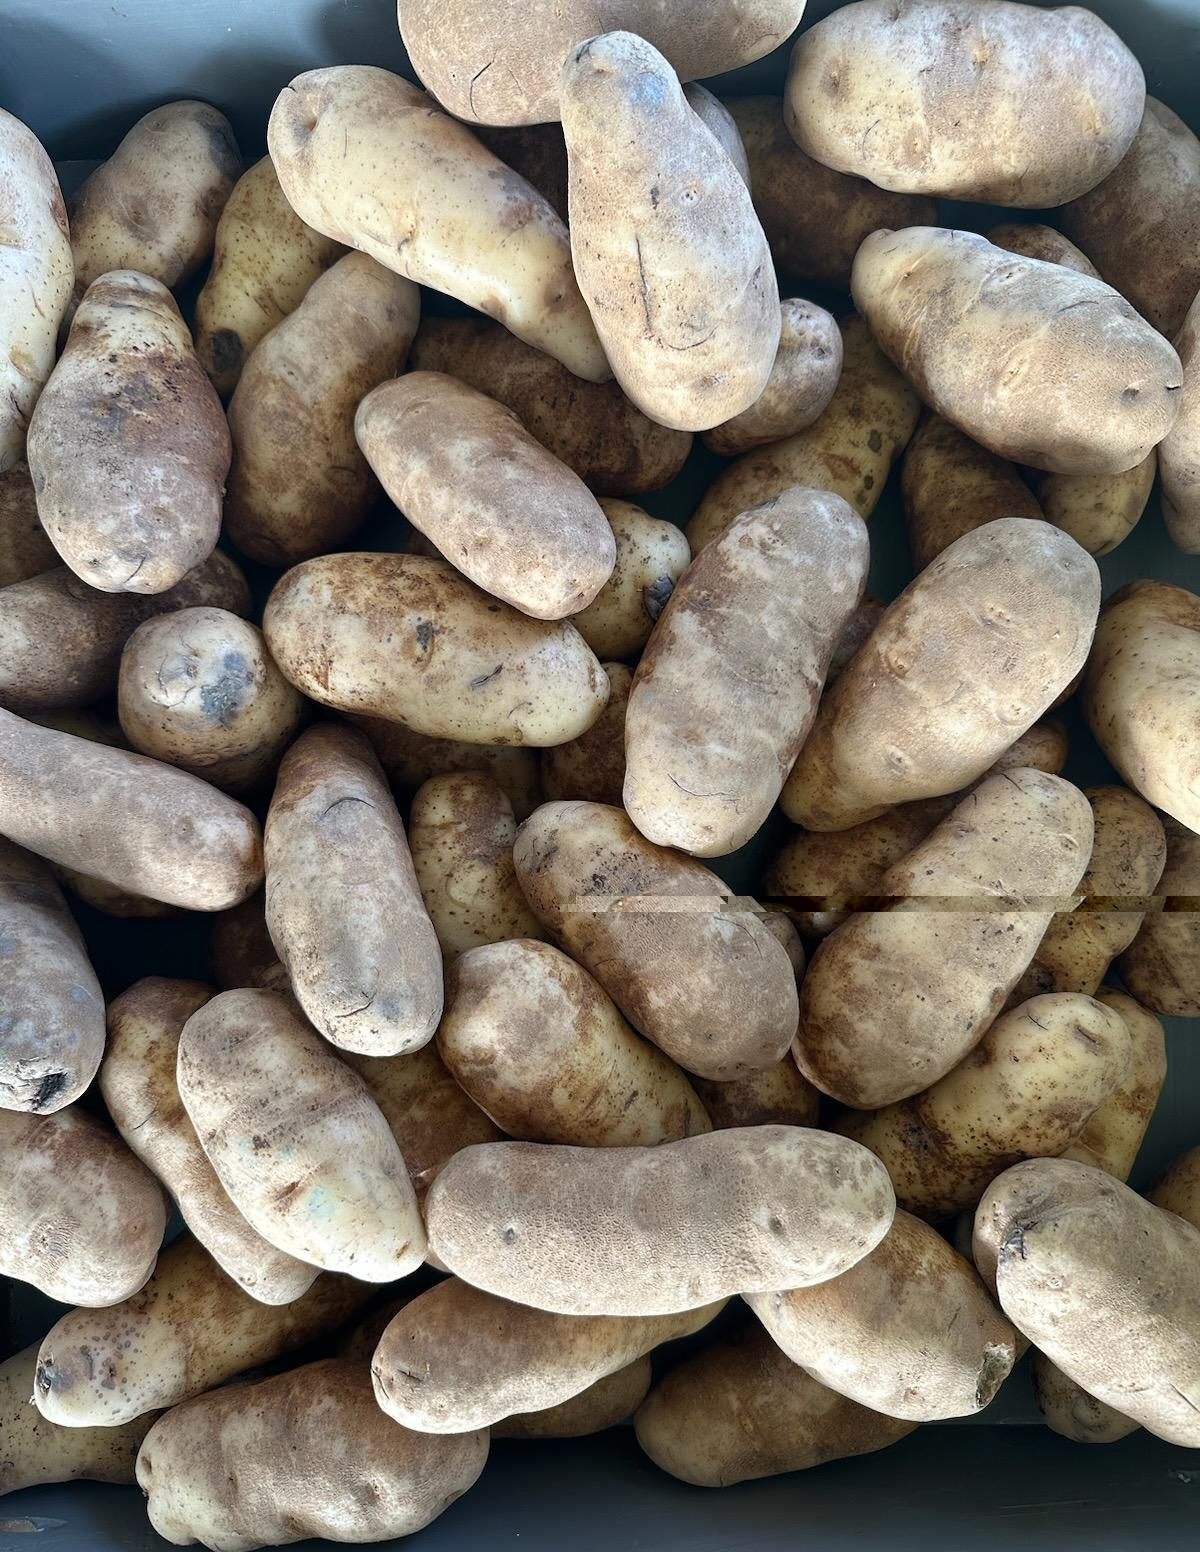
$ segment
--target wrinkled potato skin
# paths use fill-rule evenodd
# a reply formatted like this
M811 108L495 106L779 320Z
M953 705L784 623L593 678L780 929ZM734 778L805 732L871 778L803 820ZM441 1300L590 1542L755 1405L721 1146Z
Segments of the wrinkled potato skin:
M874 233L856 255L851 287L856 307L867 319L879 344L930 407L995 453L1015 461L1062 474L1118 474L1141 462L1168 433L1176 414L1183 369L1173 348L1111 287L1059 265L1011 254L974 233L933 227Z
M740 1079L724 1082L693 1078L692 1084L706 1111L714 1129L762 1125L817 1126L819 1118L820 1093L802 1077L789 1054L773 1066Z
M349 720L366 734L390 782L400 795L411 796L428 778L463 771L476 771L490 776L507 796L517 822L524 820L542 801L537 750L515 746L492 746L419 734L397 722L369 716L352 716Z
M805 31L794 46L785 92L785 118L800 148L828 165L891 190L1027 208L1055 207L1092 189L1115 168L1136 134L1146 97L1141 66L1115 33L1093 13L1074 7L1048 11L994 0L921 0L859 0Z
M1137 1430L1139 1424L1092 1396L1062 1372L1039 1349L1032 1352L1030 1373L1036 1402L1048 1427L1057 1434L1078 1443L1089 1444L1104 1444L1116 1442Z
M593 724L607 700L608 683L596 659L569 621L536 621L488 597L443 560L409 554L333 554L304 562L285 574L268 599L263 624L268 646L285 676L306 695L324 705L403 722L416 733L482 743L550 746L572 740Z
M796 1025L795 978L789 956L754 912L726 904L727 886L703 865L646 841L620 809L593 803L559 802L544 804L518 831L513 858L523 892L552 939L595 976L633 1026L687 1071L718 1080L731 1080L772 1065L785 1054ZM608 908L619 899L632 908ZM589 909L588 898L598 897L600 904Z
M58 566L58 556L38 517L36 499L27 463L21 458L0 475L0 589L27 580Z
M475 135L491 152L537 190L565 223L568 218L568 176L566 147L560 124L556 121L542 124L507 126L471 125ZM473 324L481 320L470 320Z
M785 1356L762 1328L751 1327L732 1339L728 1338L676 1367L655 1385L633 1419L639 1444L654 1463L671 1475L697 1486L714 1487L807 1469L836 1459L875 1452L905 1437L917 1424L885 1417L829 1390Z
M265 156L242 174L223 208L215 232L212 267L196 301L194 330L197 356L223 399L233 393L244 365L262 338L298 306L313 283L345 252L343 247L303 223L287 202L269 156Z
M863 319L853 316L842 322L843 366L838 385L826 410L812 425L796 435L745 454L718 476L701 500L685 530L693 557L742 513L796 485L828 490L848 501L864 519L869 518L885 486L889 470L915 430L921 405L916 395L875 344Z
M268 931L265 918L265 891L259 890L240 905L213 917L210 951L214 979L219 989L225 991L249 988L291 993L290 979L276 952Z
M738 416L703 433L704 444L712 451L729 457L795 434L813 423L828 406L840 377L842 362L842 340L833 316L822 308L800 298L781 301L781 336L772 371L759 398Z
M1191 1018L1200 1017L1200 913L1191 908L1200 892L1200 835L1165 816L1164 827L1167 843L1167 861L1158 886L1163 908L1147 911L1138 935L1117 961L1118 972L1128 989L1138 1001L1162 1016Z
M898 803L953 793L976 780L1048 709L1086 663L1100 603L1100 575L1095 563L1074 541L1050 525L1012 517L991 522L954 542L904 590L825 698L781 796L783 811L791 821L813 830L846 830ZM964 664L970 664L970 698L963 701ZM1057 623L1052 637L1044 629L1049 617Z
M1127 1075L1099 1109L1095 1110L1073 1143L1059 1155L1101 1169L1124 1182L1131 1173L1167 1076L1167 1060L1163 1027L1157 1018L1129 996L1109 988L1102 988L1095 998L1123 1021L1130 1039L1131 1053Z
M613 660L635 657L645 646L674 589L692 557L685 534L673 523L654 518L632 503L604 497L599 504L610 525L616 546L616 561L610 575L592 602L572 617L572 623L598 658Z
M187 1226L220 1270L250 1297L266 1305L290 1304L313 1284L318 1269L281 1252L251 1228L225 1192L201 1146L179 1096L176 1073L179 1038L185 1021L211 998L214 991L204 983L153 977L138 981L110 1004L107 1021L108 1043L98 1082L111 1119L132 1151L168 1189Z
M0 1273L29 1283L56 1301L93 1307L118 1303L140 1288L153 1271L166 1224L166 1205L159 1185L109 1127L75 1106L42 1116L0 1109L0 1153L6 1164L0 1179Z
M770 253L744 180L719 144L691 110L671 66L650 43L630 32L613 31L580 44L567 55L561 77L562 122L568 149L570 237L574 271L615 376L628 397L648 416L677 430L704 430L734 418L756 402L768 382L780 336L779 295ZM624 192L620 216L614 220L612 191Z
M1161 1209L1179 1216L1195 1227L1200 1228L1200 1148L1193 1148L1173 1161L1159 1178L1147 1194L1148 1200Z
M517 1413L503 1420L492 1429L492 1437L529 1439L572 1438L592 1435L629 1420L648 1393L653 1379L652 1357L645 1355L612 1374L596 1382L578 1395L540 1412Z
M650 1315L694 1309L730 1294L802 1286L838 1275L874 1249L891 1224L895 1200L883 1165L858 1145L808 1128L750 1127L708 1133L648 1148L594 1149L509 1141L463 1150L442 1171L425 1201L430 1244L450 1271L500 1297L563 1314Z
M541 752L541 786L546 801L577 800L617 807L622 807L626 766L625 751L625 718L634 674L624 663L605 662L601 665L610 684L609 698L601 715L589 730L573 741Z
M1162 504L1164 521L1175 544L1187 554L1200 553L1200 354L1197 349L1200 338L1200 300L1199 296L1189 308L1175 343L1183 368L1183 386L1179 396L1179 412L1172 428L1158 449L1158 465L1162 478ZM1200 184L1200 170L1198 166L1197 177Z
M598 383L612 375L574 276L567 227L537 191L495 157L460 123L440 112L430 96L399 76L368 65L327 67L297 75L278 97L267 130L268 147L285 196L301 219L329 237L361 251L414 282L451 295L494 318L532 346L548 352L578 376Z
M1153 486L1159 456L1153 449L1142 462L1118 475L1043 474L1035 480L1036 495L1046 519L1067 533L1092 555L1101 556L1109 553L1128 537L1143 515Z
M382 1541L421 1530L475 1482L489 1453L486 1431L436 1438L402 1430L374 1405L367 1365L328 1358L262 1381L230 1385L173 1409L150 1430L137 1457L137 1481L148 1498L150 1525L169 1541L183 1546L198 1541L221 1552L246 1552L321 1536L343 1541Z
M1103 278L1087 256L1068 238L1053 227L1038 223L1010 222L996 225L985 232L986 239L995 246L1026 257L1061 264L1079 273L1095 279Z
M709 90L696 81L683 85L683 94L689 106L717 141L735 167L746 186L750 188L750 173L746 152L737 127L727 107Z

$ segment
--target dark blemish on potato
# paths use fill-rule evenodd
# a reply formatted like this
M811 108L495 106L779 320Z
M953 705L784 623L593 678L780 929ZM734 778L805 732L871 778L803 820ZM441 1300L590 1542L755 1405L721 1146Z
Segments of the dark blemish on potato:
M878 429L873 429L869 434L867 440L868 447L874 452L879 452L882 447L882 437Z
M673 592L675 584L671 576L663 575L656 579L643 592L645 612L653 623L657 621Z
M230 126L223 118L215 118L207 114L197 116L203 118L213 165L223 177L235 180L242 171L240 154Z
M42 1078L35 1093L32 1107L35 1112L41 1112L60 1094L67 1084L67 1074L61 1071L47 1074Z
M478 676L469 681L469 688L474 689L478 689L485 685L499 675L503 669L503 663L497 664L495 668L486 674Z
M202 686L200 692L201 707L206 718L220 727L226 727L236 720L252 678L252 670L244 654L237 651L230 651L223 656L220 675L213 683Z
M504 1243L510 1245L515 1242L517 1235L515 1228L509 1225L502 1233L501 1237Z
M212 366L215 371L222 373L235 371L241 364L243 349L240 337L234 330L223 328L214 332L210 340L209 353Z
M427 651L432 641L435 632L432 622L425 620L419 620L415 629L415 633L419 648L423 651Z

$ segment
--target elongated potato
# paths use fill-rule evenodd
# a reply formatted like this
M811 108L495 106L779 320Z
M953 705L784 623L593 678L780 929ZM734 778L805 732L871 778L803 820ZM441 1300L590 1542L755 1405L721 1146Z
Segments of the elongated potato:
M135 1295L103 1312L77 1308L56 1322L40 1346L33 1397L41 1413L53 1423L69 1427L118 1426L153 1410L173 1406L238 1374L297 1349L349 1317L368 1298L369 1288L348 1277L322 1275L292 1303L270 1309L253 1299L222 1271L197 1241L185 1234L164 1251L153 1275Z
M0 475L22 458L30 415L55 362L58 329L71 298L74 268L65 207L53 163L31 130L20 120L0 109L0 177L3 181L6 232L0 269L0 442Z
M610 694L604 710L593 726L573 741L541 751L541 785L546 801L579 800L620 808L622 804L626 766L625 751L625 718L633 677L631 670L624 663L601 664L610 686Z
M166 1224L165 1201L159 1185L110 1128L74 1105L44 1117L0 1109L0 1273L29 1283L53 1299L93 1307L117 1303L135 1293L152 1273Z
M1125 1080L1132 1063L1132 1041L1118 1010L1079 993L1055 993L1033 998L999 1017L972 1051L948 1074L919 1094L870 1113L844 1116L837 1129L874 1151L887 1167L900 1201L910 1212L938 1219L974 1205L995 1176L1021 1157L1050 1157L1063 1153Z
M265 891L259 890L240 905L213 916L210 955L215 983L223 991L250 988L291 994L290 978L278 957L268 931L265 918Z
M750 174L747 156L737 127L727 107L705 87L696 81L683 85L683 94L691 109L710 132L724 151L746 185L750 189Z
M813 722L833 649L862 595L870 552L864 523L845 501L829 492L797 488L741 515L696 558L675 589L639 662L627 704L624 806L639 829L652 841L706 857L735 851L757 832L771 811ZM700 743L694 733L702 726L710 735Z
M106 592L162 593L173 587L211 554L220 530L224 485L231 458L230 434L218 398L195 357L188 330L169 291L157 281L128 269L105 273L89 287L77 311L64 352L38 402L30 424L27 451L41 521L62 559L84 582Z
M596 659L569 621L536 621L488 598L444 561L420 556L352 553L326 556L302 563L284 575L268 599L263 626L269 648L287 678L317 703L399 721L418 733L483 743L547 746L570 741L591 726L604 707L609 685Z
M1168 858L1160 880L1161 909L1147 911L1137 936L1116 963L1121 978L1135 998L1156 1013L1171 1017L1200 1018L1200 913L1193 907L1200 892L1200 836L1168 817L1164 819Z
M514 1414L493 1427L491 1437L530 1439L573 1438L591 1435L629 1420L649 1391L653 1378L652 1359L648 1355L595 1382L577 1395L557 1405L540 1411Z
M455 1277L438 1283L405 1304L383 1331L371 1363L377 1403L397 1422L422 1432L453 1433L491 1425L513 1415L559 1405L665 1342L694 1333L709 1323L724 1306L720 1302L685 1312L637 1316L582 1316L551 1313L499 1298Z
M1142 462L1118 475L1042 474L1035 481L1035 491L1045 517L1076 540L1082 547L1095 556L1108 554L1127 538L1142 517L1149 499L1159 459L1153 449Z
M1161 1175L1147 1194L1148 1200L1158 1207L1182 1218L1195 1227L1200 1228L1200 1148L1193 1148L1175 1159Z
M845 498L865 520L870 516L885 486L889 470L913 433L921 407L917 396L876 345L863 319L853 316L842 322L843 366L837 389L823 414L803 432L745 454L719 475L702 497L685 531L694 556L743 512L797 485L826 490Z
M265 1239L302 1260L370 1282L389 1282L407 1274L424 1260L425 1235L404 1161L385 1120L359 1077L310 1029L287 998L266 991L246 990L222 993L192 1015L180 1035L178 1063L178 1090L201 1142L224 1188L250 1223Z
M648 42L630 32L613 31L579 44L566 57L561 76L561 109L568 154L571 253L575 274L618 383L638 408L664 425L683 430L705 430L740 414L757 400L768 382L780 336L779 296L769 251L744 181L719 145L691 111L669 62ZM611 194L618 186L624 195L619 219L614 219Z
M785 1354L827 1387L889 1416L920 1422L971 1415L989 1404L1017 1360L1017 1334L993 1304L974 1268L930 1226L900 1210L886 1236L867 1257L842 1275L814 1287L747 1295L747 1302Z
M1095 279L1103 278L1091 261L1069 238L1054 228L1044 224L1013 221L996 225L983 234L995 246L1026 257L1061 264L1079 273Z
M902 897L891 910L857 912L820 943L801 989L799 1027L793 1051L803 1074L827 1094L858 1109L871 1110L921 1092L956 1066L983 1036L1032 957L1056 907L1077 888L1091 850L1093 817L1083 793L1060 778L1028 768L990 776L881 880L881 894ZM946 965L955 965L953 980L946 981Z
M657 1383L634 1417L638 1443L654 1463L673 1476L697 1486L714 1487L811 1468L836 1459L871 1453L896 1442L914 1430L916 1423L886 1417L828 1389L785 1356L763 1329L753 1326L683 1362Z
M630 502L605 498L599 503L612 530L617 553L613 570L593 601L571 619L593 652L601 659L626 659L641 652L691 556L686 536L675 524L654 518Z
M343 544L362 522L379 496L379 486L354 437L355 408L365 394L403 369L420 314L417 286L362 254L347 254L315 281L297 307L261 341L243 370L228 411L234 451L225 514L230 539L251 558L273 566L289 565Z
M703 433L705 445L720 455L737 455L749 449L794 435L813 423L826 410L840 378L842 363L842 340L834 318L822 308L800 298L781 301L781 334L775 361L766 384L758 399L738 416Z
M1047 1425L1052 1431L1075 1442L1090 1444L1115 1443L1138 1429L1139 1424L1091 1395L1062 1372L1040 1351L1036 1349L1032 1353L1030 1371L1035 1399Z
M775 1126L729 1129L649 1148L597 1149L514 1142L485 1145L461 1151L442 1171L426 1199L430 1245L449 1269L476 1287L536 1308L572 1315L654 1315L693 1309L734 1293L803 1286L839 1275L871 1251L890 1227L895 1199L883 1165L856 1144L812 1129Z
M815 1126L819 1118L819 1092L800 1074L790 1055L774 1065L740 1079L724 1082L693 1078L692 1084L708 1115L714 1129L773 1124L796 1126Z
M927 227L872 234L855 258L851 294L883 350L906 375L926 403L974 439L1001 456L1060 474L1117 474L1141 462L1172 427L1183 373L1176 352L1109 286L1061 266L1008 253L974 233Z
M299 305L312 283L345 252L342 246L304 224L292 209L282 191L270 157L265 156L242 173L224 205L215 230L212 266L195 304L195 339L197 356L220 394L226 398L233 392L245 363L261 339Z
M1087 661L1101 597L1097 564L1071 539L1048 524L1012 517L990 522L955 541L900 595L826 697L782 793L782 807L789 818L810 830L847 829L898 803L947 794L974 781L1051 706ZM1047 617L1057 622L1053 634L1044 630Z
M1175 342L1183 367L1183 384L1178 417L1159 449L1158 464L1162 477L1163 515L1169 534L1179 548L1190 554L1200 553L1200 388L1197 383L1200 370L1197 343L1200 336L1200 303L1192 302Z
M36 499L27 463L21 458L0 475L0 589L36 576L58 565L58 556L38 517Z
M151 1526L178 1546L200 1541L223 1552L246 1552L320 1536L342 1541L383 1541L422 1529L474 1483L487 1459L487 1432L437 1437L405 1431L374 1406L367 1366L343 1359L325 1359L268 1379L225 1387L172 1409L148 1433L137 1458L137 1481L147 1497Z
M545 804L520 827L513 852L517 875L527 900L553 939L593 974L635 1028L686 1070L717 1080L731 1080L772 1065L784 1055L796 1026L795 978L790 958L756 913L728 900L725 883L701 864L649 843L620 809L594 803L558 802Z
M465 126L439 111L432 98L396 74L363 64L311 70L294 78L276 100L267 129L268 146L284 195L302 220L329 237L352 246L413 281L447 293L497 319L521 339L555 357L579 377L601 383L611 373L573 273L565 224L536 190L483 147Z
M167 1188L198 1243L227 1277L253 1299L267 1305L288 1304L302 1296L317 1277L317 1269L282 1252L254 1230L229 1198L204 1152L179 1095L176 1074L179 1039L185 1021L214 995L211 988L198 982L149 977L135 983L111 1003L108 1013L108 1042L99 1076L100 1089L112 1120L131 1149Z
M419 734L397 722L375 717L354 716L349 719L366 734L390 782L400 795L412 796L424 782L437 775L474 771L490 776L506 795L519 823L542 801L537 750L515 746L492 746Z
M1105 1102L1095 1110L1076 1139L1060 1156L1100 1168L1122 1181L1129 1178L1167 1076L1167 1060L1163 1027L1157 1018L1125 993L1102 987L1095 999L1120 1017L1130 1038L1131 1056L1126 1076Z

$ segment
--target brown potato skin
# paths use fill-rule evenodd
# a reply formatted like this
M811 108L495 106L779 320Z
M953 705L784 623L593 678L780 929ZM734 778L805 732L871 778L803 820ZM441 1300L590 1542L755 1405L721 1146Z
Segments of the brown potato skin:
M652 1358L646 1355L598 1381L576 1396L543 1411L514 1414L493 1427L491 1437L528 1439L573 1438L592 1435L629 1420L648 1393L653 1377Z
M1035 1400L1047 1425L1052 1431L1077 1443L1104 1444L1116 1442L1137 1430L1140 1425L1091 1395L1054 1365L1040 1350L1034 1349L1031 1356L1030 1373Z
M381 718L357 715L347 719L367 735L390 783L400 796L411 796L430 777L462 771L476 771L491 776L506 794L519 823L542 801L537 750L515 746L492 746L419 734L401 724Z
M568 178L566 146L560 123L556 121L539 124L500 126L476 124L472 128L478 139L496 156L537 190L565 223L568 218ZM482 320L453 320L454 323L469 322L473 324ZM438 319L437 323L452 321Z
M1200 375L1200 304L1192 302L1174 342L1183 367L1183 386L1179 395L1180 405L1175 423L1158 449L1158 467L1162 477L1162 504L1164 521L1171 538L1180 549L1189 554L1200 553L1200 393L1197 382Z
M733 1081L719 1082L693 1077L692 1083L715 1129L762 1125L816 1126L819 1122L820 1094L800 1073L789 1054L773 1066Z
M1108 554L1127 538L1141 519L1149 499L1159 461L1159 453L1153 449L1142 462L1119 475L1095 475L1043 474L1035 479L1035 492L1046 518L1071 536L1090 553L1096 556Z
M616 547L616 561L611 574L591 604L572 617L573 623L596 656L603 659L628 659L642 652L676 584L692 559L684 532L673 523L654 518L630 502L603 497L599 504L612 529Z
M1100 1107L1095 1110L1073 1143L1058 1156L1100 1168L1123 1182L1131 1173L1166 1079L1168 1067L1163 1027L1156 1017L1124 993L1105 987L1096 994L1096 999L1122 1019L1130 1038L1131 1054L1127 1076Z
M1013 221L996 225L984 234L989 242L996 246L1027 257L1060 264L1095 279L1103 278L1087 256L1067 236L1050 226L1038 223Z
M702 433L705 446L722 456L734 456L758 446L792 436L813 423L826 409L839 381L842 364L842 340L833 316L820 307L803 299L781 300L781 335L774 365L760 397L738 416Z
M1137 1000L1163 1017L1200 1017L1200 913L1193 909L1196 895L1200 895L1200 836L1166 815L1163 822L1167 845L1167 861L1159 882L1160 908L1147 911L1136 938L1116 960L1122 981Z
M1200 1229L1200 1148L1193 1148L1176 1158L1161 1175L1147 1194L1147 1199L1159 1208L1176 1215Z
M260 889L241 904L213 917L210 944L210 957L214 981L219 989L225 991L249 988L276 991L291 995L291 984L287 972L279 960L267 929L265 917L265 891Z
M575 740L540 752L541 790L546 801L579 800L616 807L622 807L626 766L625 749L625 718L633 677L633 671L623 663L605 662L602 667L610 686L610 694L604 710L593 726Z
M38 517L36 499L27 463L22 458L0 474L0 589L30 579L58 565L58 556Z

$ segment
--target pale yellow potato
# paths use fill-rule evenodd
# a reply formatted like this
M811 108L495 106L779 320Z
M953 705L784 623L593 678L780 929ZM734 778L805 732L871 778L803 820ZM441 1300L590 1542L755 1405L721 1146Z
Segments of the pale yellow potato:
M260 340L299 305L313 282L345 252L343 247L302 222L284 196L270 157L265 156L242 173L224 205L215 230L212 266L196 301L194 329L197 356L220 394L227 398L235 389L243 367Z
M159 1184L107 1125L74 1105L44 1116L0 1109L0 1274L26 1282L56 1301L93 1307L118 1303L140 1289L153 1271L166 1224L166 1204Z
M1095 998L1123 1021L1130 1040L1131 1053L1127 1075L1105 1102L1095 1110L1073 1143L1059 1155L1103 1170L1121 1180L1127 1180L1133 1168L1167 1076L1168 1067L1163 1028L1159 1020L1128 995L1110 988L1101 988Z
M1200 553L1200 358L1197 353L1197 344L1200 339L1200 300L1200 296L1189 308L1174 343L1183 365L1183 386L1179 396L1179 412L1174 424L1158 450L1158 466L1162 480L1162 504L1164 521L1171 538L1186 554ZM1200 195L1200 168L1198 164L1197 179Z
M341 65L297 75L276 100L267 129L268 148L285 196L301 219L330 238L354 247L413 281L447 293L498 320L520 338L555 357L579 377L600 383L612 375L572 270L569 238L563 221L535 189L490 153L464 126L440 111L431 97L396 74L367 65Z
M1147 1194L1148 1200L1160 1208L1176 1215L1195 1227L1200 1228L1200 1148L1193 1148L1175 1159L1161 1175Z
M1054 1365L1041 1351L1035 1349L1032 1354L1030 1372L1035 1400L1047 1425L1052 1431L1077 1443L1104 1444L1116 1442L1138 1429L1139 1424L1091 1395Z
M514 746L492 746L419 734L397 722L376 717L352 716L349 720L367 735L392 786L402 795L411 796L427 780L434 776L472 770L490 776L507 796L519 823L542 802L538 750Z
M815 1126L819 1120L820 1094L800 1073L789 1054L773 1066L739 1079L722 1082L694 1077L691 1081L715 1129L771 1124L799 1126Z
M601 665L610 685L610 694L604 710L593 726L574 741L541 751L541 788L546 801L578 800L621 808L625 776L625 716L634 674L625 664L608 662Z
M886 1417L828 1389L784 1355L764 1330L755 1325L683 1362L658 1382L635 1414L637 1442L654 1463L674 1477L697 1486L715 1487L812 1468L836 1459L871 1453L895 1443L915 1429L916 1423Z
M984 235L990 243L1011 252L1027 257L1060 264L1095 279L1103 278L1087 256L1067 237L1054 228L1044 224L1013 221L992 226Z
M1113 171L1135 136L1145 100L1145 78L1137 60L1114 31L1092 12L1076 7L1047 10L1001 0L925 0L916 6L887 0L858 0L804 31L793 49L785 93L785 114L790 132L804 151L834 169L867 178L884 189L1026 208L1054 207L1085 193Z
M711 133L728 157L749 189L751 185L748 158L737 126L727 107L705 87L696 81L683 85L684 97L694 113ZM640 24L637 30L644 36Z
M888 1416L919 1422L970 1415L989 1405L1018 1357L1018 1334L995 1306L972 1265L925 1222L899 1210L886 1236L866 1258L840 1276L816 1286L748 1295L746 1301L784 1353L823 1385Z
M848 620L834 648L826 678L826 688L830 685L847 665L875 628L887 607L881 599L865 595Z
M802 1286L837 1276L870 1252L887 1231L894 1214L894 1196L883 1165L858 1144L806 1127L758 1126L717 1131L651 1147L591 1148L508 1141L459 1152L440 1173L425 1202L430 1245L449 1269L476 1287L533 1307L567 1315L653 1315L692 1309L732 1294Z
M670 64L649 42L631 32L609 31L571 48L561 70L561 111L568 156L571 257L579 285L618 383L639 409L664 425L683 430L704 430L738 416L758 399L768 382L780 337L779 295L770 253L744 180L719 144L691 110ZM613 191L620 188L621 204L614 210Z
M538 1412L514 1414L493 1427L491 1437L531 1439L584 1437L614 1427L630 1419L649 1391L653 1378L653 1363L647 1354L597 1382L567 1401Z
M89 287L76 313L64 351L39 400L30 423L27 452L40 518L62 560L87 584L106 592L162 593L176 585L211 554L220 531L223 493L231 455L229 432L218 396L195 358L190 334L169 291L157 281L126 269L105 274Z
M36 499L27 463L21 457L0 475L0 589L25 581L58 565L58 556L38 517Z
M612 530L616 548L615 566L594 599L571 620L595 655L603 660L631 658L641 652L692 555L683 531L673 523L652 517L631 502L604 497L599 504Z
M302 1296L316 1279L318 1269L279 1250L252 1228L223 1189L180 1100L176 1075L179 1039L185 1021L215 994L201 982L151 977L137 981L110 1004L107 1019L108 1041L99 1075L100 1091L113 1122L133 1152L168 1189L187 1227L220 1270L249 1296L265 1305L288 1304Z
M1042 474L1035 479L1034 488L1045 518L1067 533L1092 555L1099 556L1108 554L1127 538L1142 517L1149 499L1160 457L1152 449L1147 457L1127 471L1116 475Z
M0 181L4 189L5 238L0 255L0 475L12 468L23 455L29 421L39 395L55 363L58 329L71 299L74 270L66 211L53 163L33 132L20 120L0 109Z
M214 916L210 942L210 955L215 983L223 991L251 988L291 994L290 977L278 957L268 931L265 918L265 891L259 890L240 905Z
M324 705L401 722L419 734L480 743L550 746L575 739L595 722L607 701L608 683L599 663L569 621L536 621L479 590L444 560L412 555L348 553L315 558L291 569L276 585L267 602L263 623L267 644L284 675L308 697Z
M1168 858L1159 883L1160 908L1147 911L1137 937L1116 962L1120 977L1135 998L1154 1012L1169 1017L1200 1018L1200 913L1193 907L1200 893L1200 835L1164 816Z
M322 1536L341 1542L385 1541L421 1530L470 1487L484 1468L489 1443L486 1431L437 1438L402 1429L373 1404L367 1365L343 1359L325 1359L268 1379L224 1387L171 1410L150 1429L137 1458L137 1477L154 1531L177 1546L201 1542L219 1552L246 1552Z
M342 1271L367 1282L392 1282L416 1268L424 1260L425 1234L404 1160L383 1116L362 1081L304 1021L288 998L264 990L222 992L189 1018L180 1037L177 1075L179 1092L199 1139L224 1188L254 1229L280 1249L329 1271Z
M856 912L819 944L801 989L799 1027L793 1049L800 1070L822 1091L855 1109L872 1110L922 1092L957 1065L980 1041L1033 956L1056 908L1077 889L1091 850L1094 818L1083 792L1059 777L1020 767L986 779L880 880L879 894L900 896L890 910Z
M852 296L880 345L929 406L993 452L1014 461L1063 474L1118 474L1140 463L1167 434L1177 413L1182 369L1174 349L1110 286L1057 264L1011 254L971 232L925 227L873 233L858 250L852 278Z
M833 316L822 308L800 298L781 301L781 334L775 361L760 397L737 417L702 433L707 448L722 455L735 456L752 448L791 436L808 427L825 411L835 391L842 369L842 339Z
M629 816L650 841L701 856L725 855L749 841L768 817L814 720L832 652L862 596L870 555L865 523L843 498L821 490L796 488L742 514L698 556L677 584L641 657L630 692L625 721L626 770L622 799Z
M634 1027L687 1071L718 1080L731 1080L774 1065L786 1052L796 1028L797 1007L794 971L788 954L756 912L730 896L724 882L700 863L646 841L621 809L590 802L545 803L519 828L513 858L523 893L553 940L594 975Z
M685 530L694 557L741 513L797 485L827 490L846 499L864 519L869 518L884 488L890 468L911 437L920 413L920 400L880 350L862 319L853 315L842 322L843 366L838 385L825 411L811 426L791 437L748 452L721 473L704 494Z

